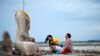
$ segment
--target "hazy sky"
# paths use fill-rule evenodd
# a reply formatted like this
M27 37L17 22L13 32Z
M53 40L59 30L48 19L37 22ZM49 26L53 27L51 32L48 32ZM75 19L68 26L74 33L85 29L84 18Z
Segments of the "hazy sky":
M77 41L84 40L100 40L100 0L25 0L25 11L29 14L31 21L30 37L31 36L32 36L36 38L36 41L44 41L45 37L49 34L53 34L52 35L61 39L61 41L63 41L66 39L64 38L66 33L68 32L72 34L72 40L79 40ZM5 30L9 32L11 36L11 38L14 42L16 38L16 29L15 16L15 12L22 9L22 0L0 0L0 40L2 40L2 35Z

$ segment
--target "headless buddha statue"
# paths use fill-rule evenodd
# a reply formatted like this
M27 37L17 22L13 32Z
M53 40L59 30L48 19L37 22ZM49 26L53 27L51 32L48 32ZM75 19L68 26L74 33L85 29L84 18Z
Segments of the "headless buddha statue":
M38 45L34 42L29 41L30 37L29 36L30 22L30 19L28 15L25 11L21 10L19 12L18 10L16 14L15 15L16 23L17 27L16 36L16 47L19 51L20 49L20 52L24 53L26 55L31 55L38 52L39 50Z

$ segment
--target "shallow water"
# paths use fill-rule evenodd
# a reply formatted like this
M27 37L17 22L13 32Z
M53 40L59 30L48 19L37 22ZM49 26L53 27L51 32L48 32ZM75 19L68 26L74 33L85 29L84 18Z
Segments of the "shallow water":
M78 46L77 45L73 46L73 49L76 50L96 50L100 52L100 45L95 45L97 46L93 45L90 46L88 45L83 46L82 44L82 46L80 45ZM46 55L44 56L86 56L84 55L91 56L100 56L100 54L98 54L98 55L94 53L90 54L82 53L78 54L80 53L76 54L78 53L73 53L75 54L70 54L64 55L58 54ZM40 44L42 45L39 44L41 48L46 50L50 50L48 44ZM2 55L2 49L0 44L0 56ZM80 43L79 42L79 44L80 44Z
M100 53L100 46L73 46L73 49L76 50L98 50ZM49 47L41 47L41 48L46 50L50 50Z
M89 49L93 49L100 50L100 46L74 46L73 49L79 50L83 50L84 48L84 50Z

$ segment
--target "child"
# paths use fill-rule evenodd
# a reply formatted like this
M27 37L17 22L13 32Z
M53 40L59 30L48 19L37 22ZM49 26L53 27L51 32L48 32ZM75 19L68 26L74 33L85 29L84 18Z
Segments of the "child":
M52 44L49 44L51 54L52 53L57 54L61 54L61 53L63 49L62 47L58 46L57 47L54 43L50 43Z
M65 44L63 49L62 54L72 53L73 49L72 41L71 38L71 34L69 33L67 33L65 37L66 39Z
M2 45L3 51L3 56L12 56L12 41L10 39L9 33L8 32L4 32L3 37L3 41Z

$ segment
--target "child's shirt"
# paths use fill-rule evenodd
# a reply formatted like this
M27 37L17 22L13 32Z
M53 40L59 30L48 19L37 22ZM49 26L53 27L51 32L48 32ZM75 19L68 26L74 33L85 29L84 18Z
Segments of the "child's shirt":
M61 53L63 49L62 47L58 46L57 45L55 51L56 49L57 53Z

